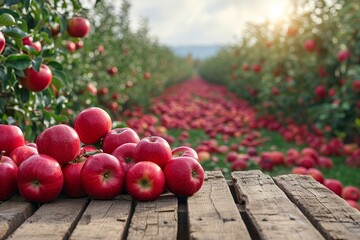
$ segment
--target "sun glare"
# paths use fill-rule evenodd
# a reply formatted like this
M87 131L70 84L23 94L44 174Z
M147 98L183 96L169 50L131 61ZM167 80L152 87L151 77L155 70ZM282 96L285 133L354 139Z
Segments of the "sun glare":
M273 22L275 22L279 20L283 17L285 13L285 9L284 5L282 5L278 3L279 4L272 4L269 9L268 15L268 19Z

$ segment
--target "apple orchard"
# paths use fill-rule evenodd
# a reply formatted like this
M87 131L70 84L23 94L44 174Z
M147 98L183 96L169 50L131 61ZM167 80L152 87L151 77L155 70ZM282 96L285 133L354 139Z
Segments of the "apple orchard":
M0 202L19 194L28 201L42 203L52 201L62 194L73 198L89 196L98 199L111 199L125 191L138 201L153 201L166 190L178 196L191 196L201 189L205 170L220 170L227 178L231 171L259 169L271 175L290 173L310 175L359 210L360 186L360 24L360 3L356 1L320 1L302 0L294 3L293 13L277 23L268 21L256 24L249 24L238 43L224 47L213 57L201 61L176 56L169 47L160 44L150 36L147 22L143 21L136 32L130 28L130 1L123 0L119 11L112 11L115 7L106 1L97 1L91 9L84 8L79 0L65 1L18 0L0 2L0 114Z

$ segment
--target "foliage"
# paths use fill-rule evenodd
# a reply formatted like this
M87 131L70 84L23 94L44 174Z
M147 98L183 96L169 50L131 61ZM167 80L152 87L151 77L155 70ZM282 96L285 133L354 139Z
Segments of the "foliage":
M23 129L27 139L31 141L46 127L60 123L68 123L72 121L75 114L89 106L98 106L107 107L114 117L119 117L124 109L139 105L145 105L151 96L158 94L167 84L181 80L191 74L191 68L184 59L176 57L168 48L161 45L149 35L146 20L136 32L130 29L129 9L130 5L128 1L122 1L121 9L104 1L97 1L92 10L83 8L79 0L57 0L53 1L33 0L20 0L18 1L1 1L0 6L0 31L4 34L6 41L6 46L0 57L0 77L1 81L0 92L0 123L15 124ZM52 72L52 81L50 87L40 92L32 92L21 86L20 79L24 77L24 70L31 66L38 70L41 64L45 64L49 66ZM87 38L73 38L67 32L68 19L75 16L81 16L90 20L92 30ZM33 42L41 42L41 52L23 44L23 38L28 36L32 37ZM113 66L117 67L118 73L112 76L108 75L107 68ZM78 48L74 51L68 48L68 43L76 44ZM108 88L108 93L104 93L104 88Z

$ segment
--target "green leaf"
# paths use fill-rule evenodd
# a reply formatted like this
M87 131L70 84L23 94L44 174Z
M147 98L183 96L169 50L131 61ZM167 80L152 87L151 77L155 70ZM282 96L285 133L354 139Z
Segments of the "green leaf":
M47 65L55 69L59 70L63 70L63 66L58 62L54 61L49 61L51 62L47 62Z
M79 10L81 8L81 4L80 4L79 0L71 0L74 10Z
M11 55L6 59L5 64L7 67L11 67L18 70L23 70L29 67L31 63L31 60L29 56L28 55L24 55L14 54L15 55Z
M16 24L16 21L13 16L7 13L4 13L0 15L0 26L11 26Z
M53 76L52 79L51 83L54 84L54 85L58 90L62 87L63 83L59 78Z
M58 123L64 122L68 122L69 120L66 116L62 115L57 115L54 113L44 110L43 113L45 117L49 117L53 119Z
M54 69L52 72L52 75L57 77L64 82L65 81L66 83L67 78L66 74L63 72L64 71Z
M13 86L15 85L16 81L17 77L16 79L16 76L13 71L9 70L7 72L7 85L14 87Z
M20 90L20 99L23 104L27 102L29 100L30 96L30 91L28 89L22 88Z
M0 15L3 14L10 14L16 21L20 19L21 17L18 13L10 9L6 8L1 8L0 11Z
M17 4L21 2L21 0L6 0L6 5L9 6Z
M31 5L32 1L33 0L25 0L24 7L26 11L28 11Z
M66 16L61 16L60 21L60 32L63 33L64 33L67 28L67 20Z
M5 72L5 69L1 68L0 69L0 77L2 84L2 91L4 92L5 89L7 85L7 76Z
M42 63L43 58L40 56L36 57L33 61L32 59L31 64L34 70L38 72L40 71L40 67Z
M17 27L6 27L1 31L6 35L12 37L18 38L22 38L28 35L27 34L27 33L23 31Z

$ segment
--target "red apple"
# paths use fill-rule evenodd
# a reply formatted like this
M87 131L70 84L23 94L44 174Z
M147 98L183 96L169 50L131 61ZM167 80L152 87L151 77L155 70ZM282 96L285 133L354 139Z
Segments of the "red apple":
M46 155L41 154L37 155L33 155L22 163L19 167L17 183L20 194L28 201L33 202L38 202L40 203L49 202L57 198L61 192L63 185L64 179L62 171L59 163L53 158Z
M353 91L356 92L360 92L360 80L354 80L352 86Z
M311 39L309 39L305 41L304 46L305 50L309 52L310 52L314 51L316 47L316 43L315 40Z
M195 159L200 162L199 157L197 153L193 148L186 146L179 146L172 150L172 158L179 157L191 157Z
M117 67L113 66L109 67L108 66L107 72L110 76L114 76L118 71Z
M259 64L254 64L252 68L255 73L257 73L261 72L262 68L263 67Z
M291 173L294 174L306 175L307 171L307 168L303 167L296 167L292 169Z
M127 173L130 168L135 164L134 158L134 154L136 145L136 143L124 143L115 149L112 153L113 157L114 156L119 160L122 165L124 169L125 173Z
M24 78L20 78L20 82L23 87L31 91L37 92L42 91L48 88L52 80L52 73L50 69L47 65L43 64L41 64L39 72L35 71L31 66L28 68L24 70L25 77Z
M238 158L232 162L231 165L231 170L234 171L239 171L246 170L247 168L247 164L245 160L241 158Z
M23 38L22 37L22 41L23 45L30 45L33 41L33 40L32 36L27 36Z
M90 23L86 18L82 17L73 17L68 20L67 27L68 34L72 37L76 37L81 38L85 37L89 34L90 30Z
M280 92L278 88L276 87L272 87L272 94L275 96L279 95Z
M156 164L152 162L146 161L136 163L133 167L128 170L126 177L126 188L128 193L135 199L141 201L151 201L156 199L160 196L164 189L165 185L165 177L163 172L161 168Z
M103 140L102 146L103 150L105 153L109 153L111 154L115 149L123 144L128 143L137 143L141 140L140 139L137 133L132 129L128 127L123 127L125 128L117 128L112 130L106 134Z
M329 169L333 167L333 163L331 159L326 157L319 157L318 159L318 163L319 167L325 168Z
M300 157L297 161L297 163L298 165L309 169L309 168L313 168L315 165L315 160L310 156L304 156Z
M2 32L0 32L0 53L2 53L6 45L6 41L4 36Z
M94 96L98 95L97 94L97 89L94 83L88 83L86 87L85 91Z
M257 156L257 149L254 147L249 147L247 150L247 154L250 156Z
M324 181L324 177L321 171L319 170L314 168L310 168L310 170L309 168L306 174L311 176L317 181L321 183L325 182Z
M66 47L69 52L75 52L76 48L76 47L75 43L71 41L67 41L66 43Z
M279 151L273 151L275 152L271 152L269 157L272 161L273 165L280 165L284 164L285 158L283 153Z
M107 112L100 108L96 107L91 107L86 109L85 109L79 113L76 117L74 121L74 127L77 132L79 136L81 141L85 144L92 144L96 143L102 139L107 133L111 131L112 125L112 121L110 116Z
M148 80L149 79L151 78L151 73L149 72L145 72L144 75L144 79Z
M82 168L81 173L81 181L85 191L88 195L96 199L111 199L120 194L123 189L125 180L125 172L123 167L117 158L109 154L105 153L98 153L88 158Z
M353 200L348 200L350 199L346 200L347 203L354 208L360 211L360 206L358 202Z
M326 97L327 95L327 91L325 86L321 85L317 86L315 89L315 93L316 97L320 98L321 99Z
M18 147L25 145L25 141L23 133L20 128L14 125L10 125L0 124L0 131L1 135L0 140L0 152L5 151L5 155L9 155L12 151Z
M228 153L226 157L226 160L230 163L234 162L237 158L238 154L236 153L238 152L232 151Z
M172 152L170 146L166 140L161 137L157 136L150 136L140 140L137 144L134 155L135 162L148 161L153 162L157 164L163 169L166 164L166 163L170 161L172 157Z
M9 156L17 165L18 166L25 160L31 156L37 154L38 154L38 152L37 148L31 146L25 145L17 148L12 151Z
M109 91L107 87L102 87L100 88L98 94L99 92L99 95L105 96Z
M204 171L200 163L193 158L189 157L179 157L167 163L164 169L165 180L167 189L174 194L178 196L191 196L201 189L204 181Z
M29 46L34 48L36 52L37 51L41 51L42 47L41 43L39 41L33 42L33 38L31 36L27 36L22 39L22 42L24 46Z
M339 180L335 179L325 179L324 182L324 186L325 186L339 196L341 196L342 191L343 187L341 182Z
M360 192L358 188L354 186L347 186L343 188L342 195L341 195L345 200L349 200L358 201L360 197Z
M302 149L301 154L304 156L308 156L312 157L316 162L318 158L318 152L314 149L309 147L305 147L307 148Z
M346 50L340 50L338 53L338 60L341 62L348 60L350 57L351 56L350 51Z
M95 147L90 145L86 145L81 148L80 155L73 160L63 166L62 169L64 177L64 183L63 190L66 195L70 197L76 198L88 196L84 189L82 184L81 177L81 170L86 160L92 155L101 152Z
M4 151L0 153L0 201L4 201L12 197L15 193L17 189L17 178L18 168L15 162L12 161L11 158L7 157L8 156L3 156L4 152Z
M79 40L75 43L76 49L76 50L82 48L83 48L84 44L85 43L81 40Z
M81 161L79 162L75 161L71 161L63 166L62 169L64 177L64 183L63 190L66 195L73 198L85 197L87 194L84 189L82 185L81 176L81 171L85 161Z
M80 152L80 140L78 135L76 131L71 127L63 124L59 124L48 128L41 132L39 136L37 137L36 142L37 147L39 154L45 154L50 156L54 158L61 164L69 162L76 158Z

